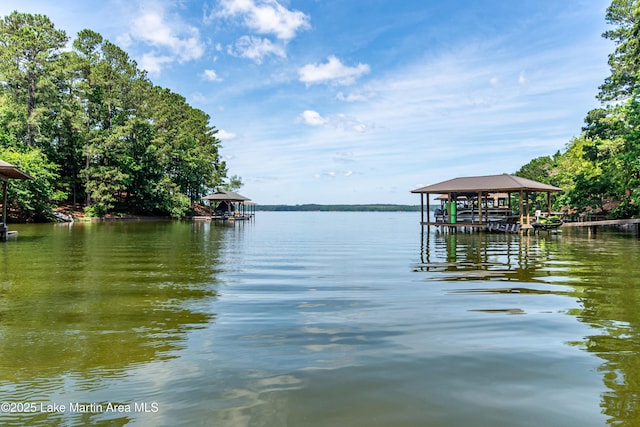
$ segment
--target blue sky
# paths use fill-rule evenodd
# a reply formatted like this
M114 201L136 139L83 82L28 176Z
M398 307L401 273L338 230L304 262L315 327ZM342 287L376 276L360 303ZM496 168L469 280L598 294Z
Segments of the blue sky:
M261 204L336 203L419 203L419 196L410 194L411 189L459 176L512 173L534 158L561 150L579 133L587 111L600 105L594 97L608 72L607 57L614 45L600 36L607 28L604 17L609 0L486 0L481 2L468 0L210 0L100 0L1 0L0 16L14 11L45 14L72 38L83 28L92 29L126 50L155 83L185 96L190 104L208 113L222 140L222 153L231 174L240 175L246 185L239 191Z

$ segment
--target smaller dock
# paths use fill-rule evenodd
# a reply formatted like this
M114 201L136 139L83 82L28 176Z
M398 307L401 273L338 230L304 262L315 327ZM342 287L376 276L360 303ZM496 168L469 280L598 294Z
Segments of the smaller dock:
M194 219L204 219L208 221L243 221L252 219L255 215L255 203L248 198L232 191L219 190L214 193L201 198L209 202L209 215L202 217L194 217Z
M8 235L13 234L8 230L7 223L8 197L8 182L10 179L29 180L34 178L14 165L13 165L2 160L0 160L0 181L2 184L2 216L0 224L0 241L6 241Z

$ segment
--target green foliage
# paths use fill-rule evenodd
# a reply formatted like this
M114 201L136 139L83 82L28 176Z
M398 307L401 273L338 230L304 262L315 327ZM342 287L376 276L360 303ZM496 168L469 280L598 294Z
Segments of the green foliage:
M534 159L527 164L521 167L514 175L551 185L558 186L558 179L559 171L557 163L561 153L557 153L554 157L549 156L545 156ZM529 202L531 209L538 209L546 211L548 207L547 193L536 193L529 195ZM552 209L559 210L559 195L555 193L551 193Z
M58 177L56 172L57 166L47 161L41 150L37 148L23 147L19 150L11 147L0 148L0 158L16 166L33 177L33 180L10 180L8 194L8 209L12 218L27 221L41 221L51 219L51 211L54 203L61 200L65 195L56 190L53 185Z
M237 192L244 185L240 176L236 175L234 175L229 178L229 181L221 186L222 190Z
M640 15L640 8L637 0L613 0L606 13L606 22L616 27L605 32L602 37L612 40L616 46L615 51L609 55L609 64L611 68L611 74L600 87L599 97L603 102L616 101L628 99L630 95L638 89L638 71L640 67L640 33L639 29Z
M93 218L101 218L105 216L106 212L101 205L97 204L92 204L94 205L85 206L84 211L86 217Z
M588 144L583 144L583 170L577 171L573 187L569 191L570 200L577 208L604 208L607 203L613 205L609 216L616 218L639 216L640 199L637 189L640 185L640 135L637 129L640 124L640 106L636 90L628 101L607 108L606 113L601 109L596 120L592 120L589 133L591 137Z
M49 179L47 196L37 199L48 205L46 209L39 207L33 215L41 217L53 201L62 198L75 206L84 201L87 215L102 216L114 211L135 213L179 216L188 209L189 204L223 183L227 172L225 163L218 158L219 140L207 114L190 106L182 96L152 84L127 53L95 32L87 29L80 31L72 44L73 51L61 52L68 39L63 31L57 30L46 16L15 13L0 19L0 146L16 148L16 152L25 153L24 146L37 147L48 174L39 171L39 179ZM21 209L35 209L25 192ZM40 181L35 187L44 188Z
M56 60L58 52L66 44L67 38L64 31L56 30L50 20L44 15L13 12L0 21L0 73L5 76L4 81L12 94L16 103L26 110L26 120L24 124L24 134L27 144L34 146L40 125L45 119L46 108L43 101L53 89L48 78L51 66Z
M617 47L609 57L611 74L600 87L598 98L606 104L587 113L581 135L570 142L564 153L557 153L553 158L543 157L533 160L518 171L518 175L561 187L565 192L553 198L554 209L559 209L567 206L580 212L602 211L612 218L640 217L640 14L640 0L613 0L607 11L606 20L615 27L604 33L604 37L613 41Z
M173 217L180 217L186 214L190 207L190 201L188 197L179 191L178 186L167 178L163 178L157 185L158 192L162 197L161 203L164 211L168 212Z

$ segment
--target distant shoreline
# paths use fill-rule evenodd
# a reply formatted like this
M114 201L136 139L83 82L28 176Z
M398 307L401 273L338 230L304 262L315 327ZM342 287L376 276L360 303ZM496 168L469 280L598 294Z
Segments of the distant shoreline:
M334 204L330 205L318 204L301 204L297 205L255 205L256 211L301 211L348 212L415 212L420 211L420 205L408 205L386 204Z

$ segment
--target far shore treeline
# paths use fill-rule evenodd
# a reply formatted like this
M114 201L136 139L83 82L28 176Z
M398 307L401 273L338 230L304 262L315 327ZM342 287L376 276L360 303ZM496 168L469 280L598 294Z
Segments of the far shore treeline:
M34 221L51 219L53 207L63 205L96 216L115 213L182 216L188 214L191 205L211 190L218 188L236 189L242 184L238 177L227 178L227 166L219 157L220 142L207 114L189 105L184 97L152 83L125 51L89 29L81 30L73 41L44 15L14 12L0 19L0 159L14 164L33 176L35 180L12 182L8 201L11 217ZM612 0L604 18L611 28L602 35L614 43L616 49L609 55L610 74L598 89L601 107L587 112L584 126L562 151L531 160L515 173L520 176L560 187L563 191L552 196L553 210L558 211L597 213L613 218L640 217L640 50L638 42L640 31L640 0ZM323 205L298 205L295 210L336 210ZM535 207L546 207L546 195L532 200ZM263 205L262 209L291 210L295 208ZM351 208L340 205L340 210L363 210L362 205ZM367 210L382 210L384 205L368 205Z
M335 211L344 212L398 212L421 211L420 205L406 205L384 204L310 204L288 205L261 205L257 204L255 210L262 211L312 211L331 212Z

